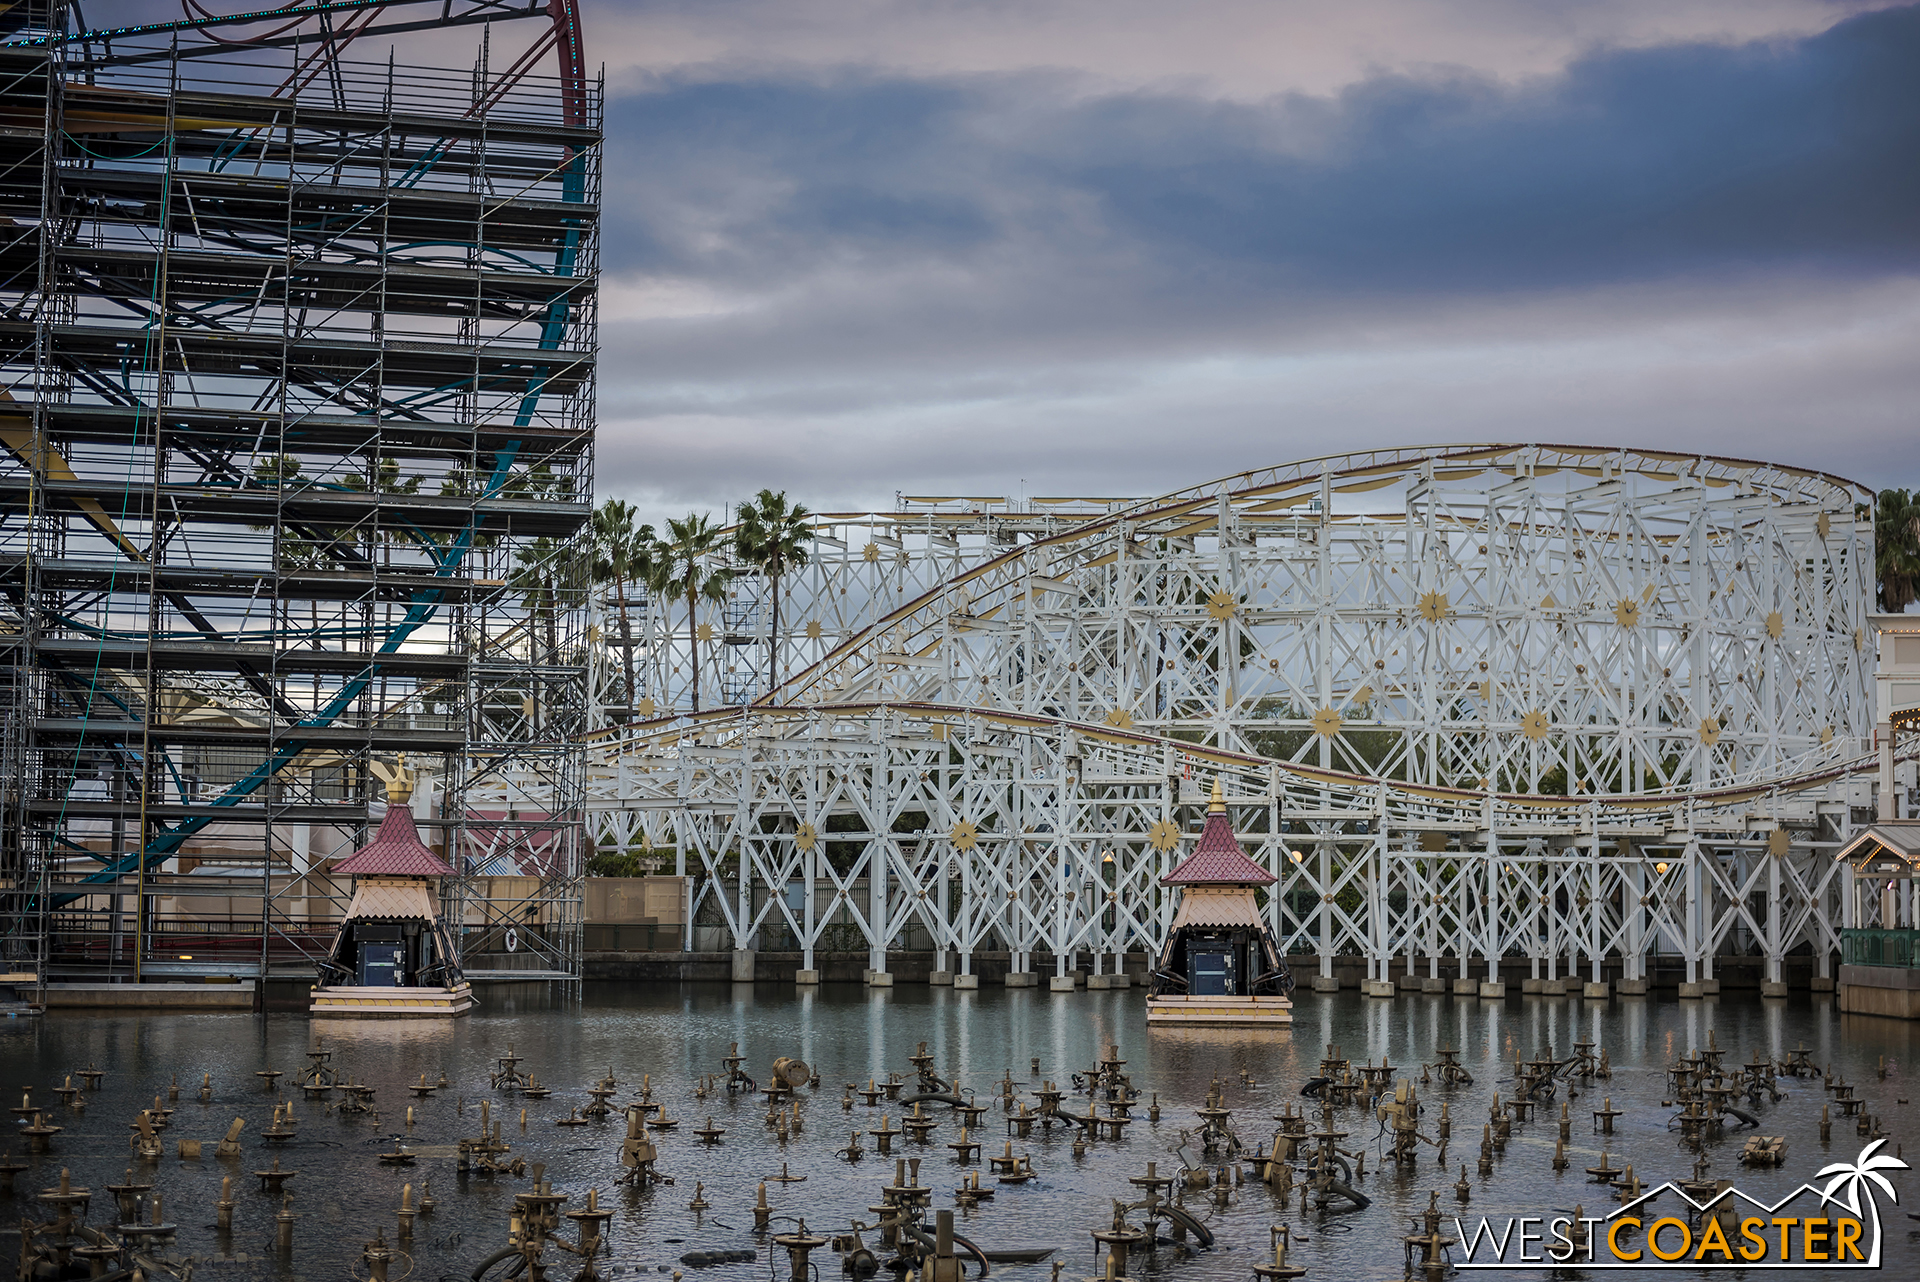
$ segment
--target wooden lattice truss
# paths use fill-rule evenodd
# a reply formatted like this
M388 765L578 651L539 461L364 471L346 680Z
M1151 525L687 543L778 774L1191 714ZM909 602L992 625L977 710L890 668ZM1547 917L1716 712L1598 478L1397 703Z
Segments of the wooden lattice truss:
M933 701L1108 725L1377 778L1470 789L1588 796L1771 781L1854 755L1869 729L1871 526L1854 518L1861 487L1802 469L1653 451L1502 445L1376 451L1249 472L1153 500L903 500L901 512L823 518L809 564L782 579L781 630L772 631L767 582L749 573L735 580L732 597L689 619L684 602L603 602L596 679L600 704L625 699L643 724L684 706L697 653L708 705ZM614 613L623 613L636 650L635 691L623 684ZM766 693L771 649L778 648L782 688Z
M1232 821L1250 854L1279 878L1264 902L1270 926L1288 953L1314 957L1325 975L1338 955L1362 955L1377 978L1399 957L1415 972L1438 975L1441 961L1484 969L1527 964L1533 976L1597 976L1610 962L1635 979L1655 952L1683 958L1689 979L1711 978L1715 955L1754 954L1777 981L1785 958L1805 946L1824 975L1837 948L1848 871L1832 859L1876 764L1865 756L1754 785L1630 796L1566 798L1410 784L1169 739L1143 730L957 704L889 702L718 711L605 736L589 749L587 827L600 848L671 850L678 873L698 879L695 907L738 950L774 932L792 940L810 969L834 930L854 937L876 971L913 931L932 942L941 966L967 973L977 952L1008 952L1017 971L1045 953L1062 974L1084 957L1098 970L1126 951L1159 950L1174 907L1160 881L1198 827L1212 778L1222 778Z

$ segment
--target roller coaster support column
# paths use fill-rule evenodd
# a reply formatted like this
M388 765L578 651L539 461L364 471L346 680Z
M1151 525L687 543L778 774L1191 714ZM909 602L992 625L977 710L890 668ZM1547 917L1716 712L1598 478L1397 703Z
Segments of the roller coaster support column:
M1703 957L1711 953L1711 944L1705 937L1709 932L1710 916L1703 901L1704 892L1700 861L1711 856L1702 850L1697 837L1691 835L1683 854L1684 919L1685 927L1686 978L1678 994L1683 998L1697 998L1705 995L1707 972L1703 966Z
M1589 973L1584 995L1590 997L1607 997L1602 968L1602 924L1604 904L1601 889L1601 873L1598 805L1589 806L1587 902L1585 911Z
M1788 994L1783 974L1785 943L1782 937L1781 888L1781 864L1788 856L1788 834L1784 828L1776 828L1769 833L1766 853L1768 896L1766 927L1766 976L1761 987L1762 997L1784 997Z
M1624 995L1644 995L1648 989L1645 975L1646 867L1641 858L1635 857L1628 862L1626 869L1627 883L1623 906L1625 917L1625 946L1622 957L1622 976L1618 991Z
M1497 834L1490 830L1488 834L1485 870L1487 884L1482 950L1488 961L1488 979L1478 987L1479 995L1483 997L1503 997L1506 989L1500 978L1499 965L1502 951L1500 909L1501 854Z
M1392 996L1392 990L1387 984L1391 961L1386 954L1385 933L1385 894L1384 883L1386 875L1383 824L1378 824L1367 856L1368 934L1366 992L1370 995ZM1376 991L1375 984L1383 985Z
M819 844L816 839L811 848L801 851L802 875L804 884L802 912L802 964L796 975L796 984L819 984L820 977L815 958L816 925L815 914L817 863Z
M1332 896L1328 889L1332 883L1332 854L1330 844L1323 840L1317 844L1316 854L1318 873L1320 939L1319 944L1319 973L1314 977L1312 986L1315 991L1336 991L1339 985L1333 969L1333 911Z
M1895 731L1891 723L1883 722L1875 726L1875 734L1879 755L1878 790L1878 805L1877 814L1879 822L1890 822L1898 817L1894 770Z
M751 983L753 975L753 960L752 955L754 929L753 878L750 872L752 855L746 835L754 827L750 821L751 801L743 787L736 803L734 831L740 834L738 855L735 910L733 916L733 978Z

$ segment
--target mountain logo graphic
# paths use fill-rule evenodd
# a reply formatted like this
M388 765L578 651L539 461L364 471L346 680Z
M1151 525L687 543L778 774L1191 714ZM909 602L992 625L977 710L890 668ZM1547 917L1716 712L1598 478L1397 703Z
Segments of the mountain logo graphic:
M1854 1161L1829 1164L1810 1181L1770 1204L1731 1185L1700 1202L1671 1180L1653 1188L1605 1216L1516 1216L1500 1224L1483 1216L1471 1229L1456 1216L1458 1269L1619 1269L1752 1270L1817 1267L1828 1270L1881 1268L1883 1234L1878 1199L1883 1193L1891 1206L1899 1197L1887 1174L1911 1169L1902 1159L1882 1152L1886 1139L1870 1142Z

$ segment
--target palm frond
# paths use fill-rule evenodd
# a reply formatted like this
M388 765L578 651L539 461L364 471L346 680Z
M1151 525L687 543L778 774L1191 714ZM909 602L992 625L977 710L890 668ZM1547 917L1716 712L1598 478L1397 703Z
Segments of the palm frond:
M1889 1142L1884 1138L1872 1142L1860 1155L1859 1164L1862 1170L1889 1169L1911 1169L1908 1164L1898 1157L1879 1151Z
M1822 1193L1823 1199L1845 1206L1850 1212L1857 1216L1859 1212L1859 1196L1858 1192L1859 1172L1848 1166L1845 1173L1837 1176ZM1836 1196L1836 1190L1844 1187L1846 1194L1844 1198Z

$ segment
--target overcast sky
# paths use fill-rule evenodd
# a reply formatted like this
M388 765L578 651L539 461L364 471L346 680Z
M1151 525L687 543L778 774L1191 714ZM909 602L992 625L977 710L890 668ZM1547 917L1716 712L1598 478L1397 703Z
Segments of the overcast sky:
M1915 457L1920 325L1920 8L1819 0L1623 0L1617 4L1483 0L659 0L585 0L586 51L608 71L599 491L638 500L648 516L719 507L767 484L823 510L892 506L895 494L1126 495L1160 492L1230 471L1346 449L1429 441L1552 440L1680 447L1822 467L1875 485L1920 483Z

